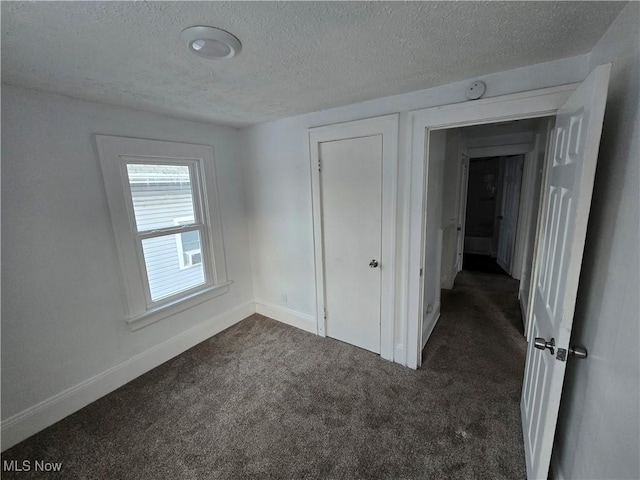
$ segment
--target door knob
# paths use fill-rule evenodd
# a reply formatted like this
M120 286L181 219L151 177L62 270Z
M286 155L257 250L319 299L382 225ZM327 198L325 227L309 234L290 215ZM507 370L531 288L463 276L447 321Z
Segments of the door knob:
M579 359L583 359L587 358L588 353L586 348L585 347L577 346L570 346L569 350L569 354L574 358Z
M378 267L379 264L377 260L374 259L373 258L369 264L369 265L371 268L375 268Z
M539 337L535 337L534 344L535 348L542 350L549 349L552 356L555 352L555 339L553 338L549 341L548 342L543 338Z

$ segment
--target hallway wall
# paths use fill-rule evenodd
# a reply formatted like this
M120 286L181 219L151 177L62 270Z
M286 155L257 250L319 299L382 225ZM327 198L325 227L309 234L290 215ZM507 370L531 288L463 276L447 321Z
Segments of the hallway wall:
M640 479L640 413L639 296L639 224L640 214L639 203L640 129L639 118L640 64L639 33L640 3L630 2L595 47L591 55L591 68L604 63L613 62L613 67L597 169L572 337L572 343L588 347L589 355L585 361L572 361L568 363L554 450L555 476L560 479Z

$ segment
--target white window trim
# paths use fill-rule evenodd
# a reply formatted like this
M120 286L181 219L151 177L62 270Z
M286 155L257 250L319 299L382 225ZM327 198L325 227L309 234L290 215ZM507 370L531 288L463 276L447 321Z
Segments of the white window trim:
M112 136L96 135L96 143L104 180L128 307L127 323L135 330L178 313L227 292L231 283L227 277L221 222L218 204L213 148L209 146ZM136 240L137 232L126 168L126 161L156 163L189 164L197 180L194 185L194 208L199 210L205 228L201 229L201 249L203 256L203 266L207 274L207 281L201 285L157 301L151 301L148 282L140 242Z

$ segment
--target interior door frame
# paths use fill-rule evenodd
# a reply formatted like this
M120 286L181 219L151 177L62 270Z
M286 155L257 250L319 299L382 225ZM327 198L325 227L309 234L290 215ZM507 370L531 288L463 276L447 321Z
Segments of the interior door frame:
M394 352L395 275L396 267L395 251L396 246L397 171L398 167L398 132L399 114L392 114L383 116L317 127L308 129L309 151L311 170L313 223L316 291L316 315L317 335L326 336L324 256L321 186L319 154L319 144L323 142L378 135L382 135L382 220L380 269L381 267L380 317L380 356L393 362Z
M429 166L428 145L430 131L436 130L554 115L579 85L575 83L548 88L436 107L417 110L409 112L409 123L411 127L411 176L409 206L409 238L407 276L407 311L405 320L406 344L406 366L417 370L421 363L422 343L421 314L420 307L422 303L423 278L420 274L421 260L425 250L425 237L422 225L427 199L425 195Z
M457 240L456 251L457 259L457 266L456 275L463 269L464 259L464 249L466 225L466 216L468 191L469 173L470 159L468 154L468 150L465 145L461 145L458 159L459 165L458 190L458 215L457 232L460 236Z

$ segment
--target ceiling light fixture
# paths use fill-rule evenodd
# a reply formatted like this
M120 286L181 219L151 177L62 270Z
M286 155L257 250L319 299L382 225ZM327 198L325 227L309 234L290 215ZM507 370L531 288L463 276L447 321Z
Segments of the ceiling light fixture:
M233 35L223 30L208 26L192 26L182 31L180 35L181 39L186 42L190 51L195 54L208 59L214 59L219 60L232 58L238 55L242 48L240 41Z

